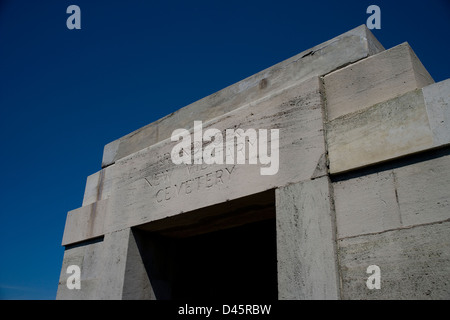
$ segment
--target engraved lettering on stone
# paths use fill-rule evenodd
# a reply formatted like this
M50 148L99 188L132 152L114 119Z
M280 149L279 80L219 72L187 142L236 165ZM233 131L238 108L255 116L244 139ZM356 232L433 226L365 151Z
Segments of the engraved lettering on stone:
M164 201L168 201L177 197L189 195L196 192L200 192L211 189L219 185L222 185L229 182L231 178L231 175L234 171L235 165L213 170L207 166L203 165L193 165L191 166L187 166L187 171L190 178L179 182L174 183L168 182L170 184L164 186L160 185L154 185L145 178L149 186L154 188L156 202L161 203Z

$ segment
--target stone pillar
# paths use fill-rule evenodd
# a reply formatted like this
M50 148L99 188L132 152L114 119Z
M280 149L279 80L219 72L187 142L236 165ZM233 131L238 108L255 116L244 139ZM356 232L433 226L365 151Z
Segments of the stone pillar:
M142 241L139 232L133 231L130 232L126 263L122 295L122 299L127 300L156 300L156 299L150 280L148 273L144 264L144 260L142 252Z
M110 300L127 299L152 299L152 291L136 242L135 238L130 228L120 230L105 234L104 237L94 239L72 245L66 247L57 295L57 299L106 299ZM66 272L69 265L74 265L79 266L81 273L80 289L69 289L66 284L69 276Z
M122 292L124 284L124 277L127 260L127 254L130 237L130 228L125 229L105 234L103 248L101 256L103 261L102 268L99 272L99 282L97 295L97 299L111 299L113 300L122 299Z
M327 176L316 179L297 183L276 189L277 252L278 264L278 298L291 300L304 299L339 299L338 271L336 257L334 212L330 192L330 184Z

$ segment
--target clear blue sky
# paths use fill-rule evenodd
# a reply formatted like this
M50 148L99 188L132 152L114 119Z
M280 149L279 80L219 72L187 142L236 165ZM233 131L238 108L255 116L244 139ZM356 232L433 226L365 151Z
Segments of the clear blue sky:
M22 0L0 1L0 137L1 141L0 244L0 299L55 299L63 255L62 238L67 212L81 206L87 176L100 169L104 145L197 100L366 22L366 9L371 3L381 7L381 30L373 30L374 34L387 49L407 40L436 82L450 77L450 0L410 1L355 0L351 1L324 0L320 1L233 1L168 1ZM74 3L81 8L81 30L68 30L66 26L66 8Z

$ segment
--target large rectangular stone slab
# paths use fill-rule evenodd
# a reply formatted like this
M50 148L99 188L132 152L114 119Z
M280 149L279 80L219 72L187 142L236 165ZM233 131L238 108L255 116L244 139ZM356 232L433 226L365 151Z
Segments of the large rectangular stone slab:
M171 150L179 142L173 142L168 139L117 161L108 174L109 185L108 198L98 201L69 213L63 243L67 244L106 233L142 224L178 214L275 188L286 184L319 177L327 174L323 122L323 104L321 92L321 82L318 76L262 99L256 103L251 103L203 124L203 132L209 128L214 128L224 132L227 128L254 129L279 129L279 172L274 175L261 175L260 170L264 165L237 164L209 165L204 164L180 165L173 164L170 157ZM98 177L94 176L94 181L101 181ZM101 211L95 214L96 209Z
M342 278L342 299L450 299L450 222L446 222L423 225L405 229L401 229L339 240L339 259ZM367 268L373 264L380 268L381 289L369 289L365 283L371 274L367 273Z
M321 76L349 63L354 62L384 50L382 46L364 24L354 29L305 51L211 95L195 102L163 118L110 143L105 146L102 164L105 167L124 157L164 140L170 137L172 131L178 128L190 128L194 120L207 121L227 113L249 103L257 101L295 84L303 81L313 76Z
M113 172L115 166L111 165L89 176L88 176L86 184L84 196L82 206L86 206L100 200L103 200L109 198L113 182Z
M394 99L373 106L367 109L340 117L327 123L327 137L330 165L330 174L338 173L384 161L430 148L433 146L433 139L423 98L422 91L418 89Z
M138 262L134 260L127 261L130 244L133 244L132 232L130 228L126 228L124 229L105 234L101 256L103 264L103 270L99 276L98 291L98 299L113 300L123 299L123 290L125 283L128 263Z
M383 171L333 183L338 238L353 236L357 235L382 231L397 228L401 226L401 220L398 202L396 195L396 188L392 171Z
M341 180L333 183L338 239L372 233L376 233L399 228L410 227L418 225L443 221L450 219L450 162L450 156L446 150L437 150L434 157L425 160L407 164L399 164L393 168L381 170L377 172Z
M143 292L137 289L135 293L129 292L137 282L139 278L145 281L145 277L142 277L142 273L146 273L140 256L131 230L129 229L124 229L103 235L105 236L74 244L66 247L60 278L58 286L57 299L62 300L68 299L73 300L112 300L142 298L152 298L147 295L139 295ZM80 289L68 289L66 284L69 276L66 272L69 265L77 265L80 269ZM146 285L143 281L140 285Z
M321 91L321 82L317 76L300 84L291 87L258 103L252 103L203 124L203 130L214 128L224 132L227 128L256 129L279 129L279 172L274 175L261 175L260 170L261 165L240 164L206 165L174 165L168 156L177 142L167 140L126 157L116 162L114 171L116 176L113 190L110 197L110 209L104 229L110 231L145 223L188 211L227 201L270 189L283 185L326 175L325 158L325 146L323 132L323 121Z
M334 214L332 209L328 176L318 179L289 185L276 190L277 251L279 300L327 299L339 299L339 286L336 256Z
M126 259L126 266L124 276L124 282L122 296L122 300L156 300L156 296L153 289L148 273L145 267L143 258L139 248L139 232L134 232L132 229L129 238L129 242Z
M98 299L99 295L98 288L104 265L102 258L103 254L104 244L102 239L97 239L94 241L87 241L81 244L66 248L64 252L64 257L59 280L56 300L81 300ZM80 269L80 289L68 289L67 285L67 281L71 273L67 273L67 268L72 265L77 265Z
M448 79L423 88L423 93L431 128L433 135L433 143L437 146L447 144L450 142L450 79Z
M97 201L83 207L70 211L67 215L64 233L62 243L62 245L66 245L93 238L103 235L105 232L104 224L109 210L109 199Z
M447 151L447 155L437 158L411 165L400 167L394 170L398 201L403 226L409 226L428 223L450 219L450 156Z
M421 151L438 147L442 147L450 144L450 124L448 111L450 80L445 81L419 89L414 90L395 98L375 105L337 118L327 123L327 141L329 153L330 173L335 174L408 155Z
M327 99L327 117L329 121L349 113L364 109L376 104L396 97L418 88L434 83L432 78L407 43L402 44L357 62L324 76L324 81Z

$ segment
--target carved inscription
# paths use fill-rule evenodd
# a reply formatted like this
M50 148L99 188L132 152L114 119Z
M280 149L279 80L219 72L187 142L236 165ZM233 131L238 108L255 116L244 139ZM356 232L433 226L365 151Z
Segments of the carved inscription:
M201 192L229 182L234 171L236 165L231 165L220 167L218 166L212 167L206 164L197 165L185 165L187 176L187 178L180 181L172 182L172 176L173 168L167 169L153 174L145 179L147 183L152 189L157 203L161 203L165 201L169 201L177 197L189 195L196 192Z

